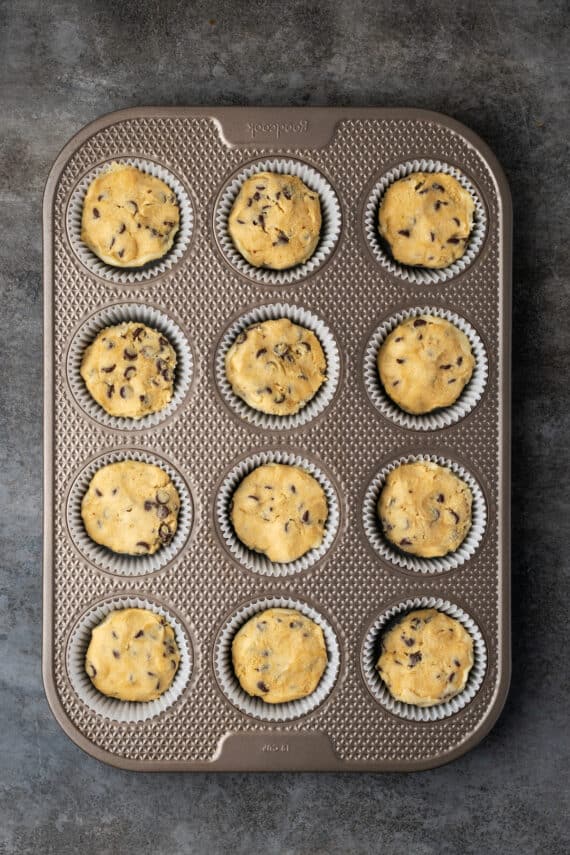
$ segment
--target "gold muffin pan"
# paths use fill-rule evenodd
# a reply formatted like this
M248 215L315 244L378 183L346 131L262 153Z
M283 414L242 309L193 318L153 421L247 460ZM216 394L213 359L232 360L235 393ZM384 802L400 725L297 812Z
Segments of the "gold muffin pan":
M47 183L44 208L45 282L45 425L44 682L52 711L71 738L97 758L130 769L233 770L256 769L398 770L428 768L454 758L476 744L498 718L509 681L509 440L510 198L504 178L491 152L469 130L444 117L412 110L352 109L150 108L127 111L101 119L79 133L60 154ZM98 265L78 242L78 211L89 180L114 160L133 163L169 181L181 201L183 228L171 251L159 263L126 272ZM476 197L477 225L464 263L442 273L397 269L369 231L384 187L411 167L428 171L451 171ZM451 701L423 711L392 702L373 669L381 628L399 612L429 604L461 619L475 641L475 666L464 691ZM373 366L382 339L401 318L430 311L454 321L468 334L476 357L476 371L457 404L430 417L408 418L382 397ZM223 375L224 355L234 335L245 326L270 317L285 317L312 328L327 354L327 379L313 402L294 417L264 417L236 398ZM447 464L470 484L474 497L473 529L455 555L427 561L390 549L371 510L387 469L407 459L429 459ZM252 467L271 460L301 465L322 482L330 509L323 546L289 565L273 564L236 540L229 518L230 493ZM81 525L80 502L89 480L99 466L125 458L160 464L173 477L182 499L176 538L153 556L118 556L90 541ZM289 271L255 270L236 256L225 228L230 204L246 177L262 169L294 172L322 195L323 236L312 260ZM330 665L317 690L303 701L273 706L244 695L231 669L231 638L248 616L272 604L294 605L323 625ZM173 401L162 413L136 421L109 417L85 393L79 373L82 352L100 329L123 320L137 320L163 330L176 349L178 361ZM109 610L139 603L170 618L183 654L173 689L149 706L106 699L93 688L81 667L89 631Z

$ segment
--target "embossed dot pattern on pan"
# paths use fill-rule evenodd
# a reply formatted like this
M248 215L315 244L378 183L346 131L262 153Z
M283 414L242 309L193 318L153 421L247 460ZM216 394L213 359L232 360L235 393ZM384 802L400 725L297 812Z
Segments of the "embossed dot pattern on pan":
M510 196L499 165L483 143L454 120L417 110L367 109L138 108L99 120L74 138L57 160L47 185L44 214L46 322L46 465L44 676L50 706L67 733L92 755L124 768L152 770L292 769L401 770L429 768L459 755L479 742L498 716L508 689L510 666L509 609L509 536ZM322 558L298 572L276 576L250 570L221 538L216 515L218 491L236 462L280 453L313 463L331 481L337 502L335 530ZM70 241L69 205L82 179L116 158L150 163L175 176L188 199L192 230L185 247L147 275L134 277L88 265ZM288 277L240 271L220 249L216 212L229 182L253 164L284 160L298 163L326 179L338 228L326 259ZM135 427L99 417L78 399L67 354L78 333L99 312L129 303L175 321L188 355L184 387L166 415ZM220 684L217 640L227 621L247 604L279 600L305 604L331 625L335 640L334 678L316 703L291 716L267 715L229 700ZM374 549L363 526L363 503L367 488L389 462L423 455L455 462L480 488L485 520L475 549L442 571L415 572ZM378 180L399 165L425 161L449 165L476 189L485 222L470 262L441 277L396 275L373 255L365 214ZM482 643L475 690L441 716L401 716L384 704L365 675L366 636L394 607L416 601L445 603L471 619ZM234 321L279 303L307 312L330 338L335 374L317 413L281 425L240 412L225 395L218 348ZM132 601L148 602L174 616L188 640L188 675L174 702L147 712L122 708L103 715L85 700L75 670L81 658L71 643L85 615L101 604ZM94 461L132 456L164 462L183 483L188 514L183 537L171 557L141 566L92 552L69 531L77 479ZM388 411L367 371L365 355L375 333L390 319L425 306L465 321L475 334L482 369L465 407L447 418L412 424Z

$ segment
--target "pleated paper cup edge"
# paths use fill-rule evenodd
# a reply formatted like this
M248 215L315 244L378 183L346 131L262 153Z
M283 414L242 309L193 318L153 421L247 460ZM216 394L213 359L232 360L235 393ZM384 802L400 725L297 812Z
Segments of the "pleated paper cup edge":
M82 411L92 419L110 429L140 431L154 428L172 415L183 403L192 382L194 367L193 354L186 335L177 323L165 313L160 310L142 303L123 303L101 309L83 322L72 338L68 352L66 368L66 376L72 396ZM175 350L177 359L174 376L173 396L168 404L161 410L138 419L127 417L110 416L91 396L80 373L83 354L99 333L110 327L129 322L142 323L163 333Z
M182 181L166 167L159 163L143 158L117 156L93 168L82 177L71 193L66 214L66 228L69 241L74 253L81 263L93 274L116 285L143 284L156 278L174 267L182 258L189 246L194 227L194 214L191 199ZM180 217L179 229L175 235L172 247L161 257L146 264L139 268L119 268L108 264L98 257L81 239L83 205L88 188L98 176L110 170L114 163L134 166L144 172L162 180L175 193L179 207Z
M318 416L331 404L339 385L341 368L339 348L333 334L327 325L315 314L299 306L285 303L276 303L256 307L235 320L226 330L216 350L215 361L215 373L218 389L224 401L232 411L245 421L259 428L269 430L292 430L302 427ZM315 394L297 413L287 416L280 416L256 411L235 393L227 378L225 368L225 359L227 354L239 333L257 323L285 318L312 331L318 339L325 354L327 378Z
M485 240L488 226L486 210L479 193L469 178L458 168L437 160L422 159L403 162L382 175L368 195L364 213L364 231L367 242L374 258L390 273L413 284L425 285L443 283L458 276L471 266L479 254ZM463 256L444 268L427 268L408 266L398 262L387 254L381 246L377 220L379 207L383 196L390 185L414 172L443 173L453 176L471 195L475 204L475 212L474 221L467 246Z
M420 431L438 430L453 425L469 414L477 406L483 395L488 379L488 359L484 345L479 335L469 322L453 311L436 307L414 307L395 313L381 323L375 330L369 339L365 350L363 372L365 387L372 404L383 416L404 428ZM448 406L427 414L409 414L390 399L381 382L377 366L377 358L380 348L394 329L404 321L422 315L430 315L450 321L467 336L475 359L475 365L472 376L455 402Z
M340 499L334 483L318 464L294 452L280 450L260 452L250 455L239 462L226 474L217 491L215 502L215 511L219 534L223 543L233 560L250 571L264 577L281 579L295 575L312 567L323 559L331 549L339 529L341 520ZM231 503L233 495L244 478L260 466L271 463L297 466L315 478L323 489L327 500L328 514L322 543L294 561L283 563L273 562L263 554L250 549L238 539L231 521Z
M368 629L361 650L361 665L367 686L375 700L390 712L406 720L427 722L445 719L465 708L475 697L483 682L487 668L488 659L486 646L481 630L473 618L461 608L450 601L442 598L425 596L405 600L383 612ZM384 628L400 615L423 608L434 608L460 621L473 640L473 663L468 676L465 688L459 693L448 700L432 706L426 707L405 703L394 698L381 678L376 668L378 643Z
M176 703L188 687L193 669L193 652L190 637L182 621L167 608L142 596L124 596L117 594L99 603L86 611L75 623L69 637L66 652L66 667L70 683L77 697L94 712L106 719L122 723L141 723L161 715ZM180 662L173 683L157 700L143 702L127 701L107 697L94 687L85 669L85 657L91 638L91 631L102 622L109 613L127 608L142 608L164 616L168 623L173 628L180 653Z
M487 522L487 507L483 491L477 480L464 466L453 459L434 454L410 454L395 459L384 466L370 482L365 494L362 511L362 522L368 541L378 556L395 566L426 575L430 575L448 572L462 566L471 559L479 547L485 533ZM377 512L377 504L388 474L401 465L413 462L432 462L448 469L461 479L471 489L472 499L471 526L460 546L453 552L440 557L428 558L417 557L397 550L383 534Z
M261 284L271 286L288 285L306 278L312 274L328 260L337 244L340 237L342 226L342 212L336 192L327 178L315 167L299 160L286 158L268 158L250 164L227 182L216 205L214 216L214 228L219 247L229 264L241 274ZM307 261L290 268L275 270L251 265L236 248L229 233L228 221L233 204L245 180L260 172L272 172L296 175L312 190L319 195L321 211L321 232L316 249Z
M217 636L214 648L214 671L219 686L227 700L242 713L263 721L274 723L281 723L309 715L327 699L335 686L340 670L341 649L336 632L328 620L318 609L292 597L276 596L255 599L237 609L225 622ZM271 608L287 608L294 609L319 625L323 631L327 652L327 666L315 690L305 698L278 704L266 704L262 699L251 696L242 689L233 669L232 654L232 641L239 630L252 616Z
M194 519L194 510L192 494L185 480L176 467L168 461L146 450L124 448L108 452L90 461L73 478L68 497L65 515L70 536L75 546L82 556L101 570L123 577L137 577L160 571L178 557L190 536ZM152 555L133 556L121 553L116 553L92 540L85 530L81 513L82 500L95 473L107 465L128 460L133 460L158 466L169 476L177 490L180 500L176 531L170 543L162 546Z

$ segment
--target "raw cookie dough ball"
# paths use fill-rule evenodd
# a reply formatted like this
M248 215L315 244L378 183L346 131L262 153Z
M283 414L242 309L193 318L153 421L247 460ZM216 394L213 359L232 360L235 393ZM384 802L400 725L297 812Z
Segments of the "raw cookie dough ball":
M226 355L226 375L235 393L254 409L268 414L289 415L298 412L316 393L326 378L326 361L320 342L313 332L284 318L276 320L269 320L250 327L239 334Z
M473 226L474 202L472 196L453 176L443 173L427 173L417 172L390 184L383 197L379 212L379 230L382 237L387 241L396 260L407 265L434 268L444 268L463 256Z
M157 466L133 460L126 460L102 467L96 472L82 501L81 512L86 531L91 539L115 552L133 555L153 554L164 544L169 544L176 530L179 507L179 495L167 473Z
M378 352L377 364L380 377L386 392L392 400L408 413L419 414L427 413L437 408L449 406L455 402L471 378L475 362L467 336L451 322L436 316L424 315L408 319L395 328L386 339Z
M172 246L180 221L179 209L175 194L163 181L132 166L113 163L109 169L95 178L88 188L83 205L81 239L103 262L116 267L139 267L165 255Z
M315 251L319 239L321 224L321 213L319 195L310 189L296 176L265 172L260 172L245 181L232 207L229 218L229 233L238 251L252 266L276 269L285 269L307 261Z
M255 615L244 624L233 639L232 652L234 671L244 691L253 696L261 697L267 704L284 703L308 696L315 690L321 679L327 664L327 654L323 632L320 626L296 610L284 608L273 608Z
M173 630L164 617L145 609L128 608L111 612L104 621L92 630L92 635L85 659L85 669L94 686L103 694L126 701L149 701L157 699L171 686L180 663L180 655Z
M172 399L176 353L166 338L159 332L140 323L126 322L103 330L86 349L81 363L81 375L92 397L108 413L113 416L137 419L163 409Z
M473 640L463 625L458 621L435 609L423 609L410 612L387 631L382 638L382 652L376 666L390 693L396 700L422 707L429 707L446 701L463 691L473 664Z
M286 563L297 559L322 543L328 511L327 501L322 487L314 477L300 468L290 465L269 463L258 467L245 477L234 493L232 500L231 519L237 536L248 548L264 553L273 562Z
M427 558L443 556L456 550L464 540L471 526L472 494L467 484L447 468L429 461L401 464L389 473L378 502L378 512L386 538L405 552Z

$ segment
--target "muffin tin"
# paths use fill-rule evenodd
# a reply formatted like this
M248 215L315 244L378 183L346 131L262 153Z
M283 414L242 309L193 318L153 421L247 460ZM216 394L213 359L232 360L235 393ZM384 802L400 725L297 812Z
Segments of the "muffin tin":
M431 768L461 755L488 733L505 703L510 673L509 520L511 199L502 171L484 142L454 120L426 111L370 108L135 108L101 118L81 131L61 152L48 179L44 203L45 380L44 677L49 704L66 733L89 754L116 766L138 770L411 770ZM77 205L88 179L113 160L132 162L169 179L183 205L184 232L161 263L136 272L99 266L77 245ZM400 269L386 258L369 223L385 186L417 163L422 170L452 170L476 196L478 227L466 261L441 275ZM369 511L370 497L396 462L420 458L443 460L472 483L477 504L474 538L450 560L414 561L386 547ZM296 419L263 418L233 397L220 369L230 332L253 319L280 315L303 320L320 336L331 370L317 401ZM443 411L432 418L404 418L386 402L371 370L374 349L396 319L428 310L460 321L473 343L478 369L451 416ZM256 271L233 256L224 231L228 203L243 178L268 164L307 176L326 196L325 234L313 260L287 273ZM161 462L180 486L182 532L162 555L123 559L87 543L76 510L86 475L107 461L128 458ZM295 461L314 472L328 491L331 508L324 547L292 565L274 565L236 543L227 516L231 485L256 462ZM426 711L392 703L372 669L382 625L415 604L430 604L458 617L474 636L477 666L458 700ZM81 349L107 319L153 319L174 341L180 365L173 403L158 417L137 422L107 417L85 397L77 376ZM170 618L182 647L181 675L166 699L151 706L106 701L82 678L81 664L90 625L112 608L141 603ZM280 710L242 696L228 660L232 634L252 613L278 603L298 607L323 625L330 660L325 679L313 696Z

